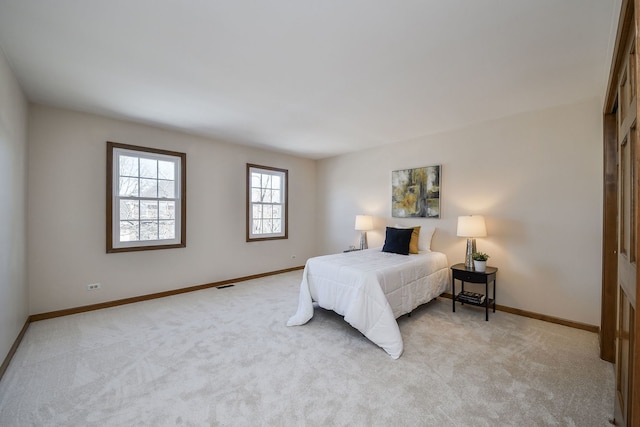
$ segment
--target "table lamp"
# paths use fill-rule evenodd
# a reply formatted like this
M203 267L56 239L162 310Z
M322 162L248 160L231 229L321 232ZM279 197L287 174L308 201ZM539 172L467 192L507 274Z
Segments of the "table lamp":
M484 217L480 215L470 215L466 216L459 216L457 226L457 237L467 237L467 244L465 258L465 266L468 268L473 268L472 254L476 251L476 237L484 237L487 235Z
M355 222L355 230L361 231L360 250L366 249L368 248L366 234L366 230L373 230L373 221L371 215L357 215Z

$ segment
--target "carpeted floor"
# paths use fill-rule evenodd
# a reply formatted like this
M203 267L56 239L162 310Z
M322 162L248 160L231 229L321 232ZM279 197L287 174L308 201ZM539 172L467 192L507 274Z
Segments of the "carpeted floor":
M305 326L287 327L285 322L296 310L301 271L241 283L229 288L208 290L33 323L0 383L0 426L507 426L605 426L613 411L614 381L613 365L599 359L597 334L499 312L484 321L484 313L475 307L462 307L452 314L450 300L435 300L398 320L406 348L402 357L395 361L334 313L316 308L314 318Z

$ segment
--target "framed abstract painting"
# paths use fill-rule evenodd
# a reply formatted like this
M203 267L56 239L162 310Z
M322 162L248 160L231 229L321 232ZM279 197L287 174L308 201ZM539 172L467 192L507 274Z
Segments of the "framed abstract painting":
M417 168L392 171L392 217L405 218L411 217L440 218L440 189L441 167L440 165Z

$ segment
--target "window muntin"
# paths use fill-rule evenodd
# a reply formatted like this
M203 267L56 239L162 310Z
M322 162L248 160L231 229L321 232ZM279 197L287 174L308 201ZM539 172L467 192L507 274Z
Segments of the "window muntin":
M247 164L247 241L278 239L286 239L288 233L287 210L287 191L288 171L283 169Z
M186 164L186 154L120 144L109 142L108 147L108 169L107 222L107 252L158 249L185 246L186 238L185 214L186 210L185 190Z

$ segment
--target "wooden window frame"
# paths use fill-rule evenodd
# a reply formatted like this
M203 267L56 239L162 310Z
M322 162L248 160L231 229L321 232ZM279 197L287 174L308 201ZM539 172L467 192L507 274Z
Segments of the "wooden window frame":
M288 193L289 181L288 170L273 167L247 163L246 168L246 241L250 242L285 239L288 239L288 204L289 200ZM276 235L272 234L268 234L263 237L258 237L261 235L255 235L251 234L253 218L253 203L251 199L252 189L251 174L253 169L260 170L267 172L275 172L282 175L284 179L284 183L281 194L284 199L282 203L283 207L282 232Z
M186 180L186 153L131 145L107 141L106 204L106 253L113 253L154 250L186 247L186 205L187 201ZM170 243L150 243L132 244L122 247L114 244L116 237L113 233L120 228L114 224L115 217L114 213L116 196L113 191L118 189L113 180L119 176L114 170L114 152L119 149L137 152L143 155L149 153L155 156L165 156L174 157L180 166L178 187L180 193L176 198L179 202L176 219L180 219L175 231L180 234Z

